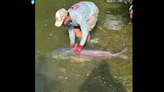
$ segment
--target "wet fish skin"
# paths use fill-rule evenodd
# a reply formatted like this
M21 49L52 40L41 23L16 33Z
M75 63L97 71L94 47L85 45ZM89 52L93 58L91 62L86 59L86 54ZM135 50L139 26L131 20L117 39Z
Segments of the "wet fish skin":
M120 52L116 53L109 51L100 50L96 49L84 48L82 49L80 54L75 54L74 51L77 46L77 42L74 47L70 48L64 48L60 49L58 54L63 55L61 56L67 57L72 56L82 58L97 59L107 59L113 57L117 57L121 55L127 51L126 47L125 49L124 49ZM53 57L55 55L53 51L52 54Z

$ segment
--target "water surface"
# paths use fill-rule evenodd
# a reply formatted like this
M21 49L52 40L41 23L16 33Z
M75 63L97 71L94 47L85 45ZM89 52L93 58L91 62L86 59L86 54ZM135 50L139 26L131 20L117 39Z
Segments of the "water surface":
M58 28L54 26L55 20L54 14L58 9L62 8L69 9L74 3L81 1L79 0L38 0L35 3L35 92L128 92L132 91L132 77L133 79L132 72L132 30L132 19L129 18L129 10L130 4L125 5L124 3L106 3L106 0L90 0L98 6L99 10L99 14L98 21L94 29L90 32L91 36L91 39L89 43L85 44L85 48L91 48L96 49L107 50L115 52L119 52L126 48L129 50L124 54L128 57L127 59L119 58L114 58L103 60L85 61L81 63L70 62L69 60L65 59L56 59L52 58L51 53L53 50L57 50L61 48L69 48L69 40L68 31L62 26ZM80 42L77 39L76 42Z

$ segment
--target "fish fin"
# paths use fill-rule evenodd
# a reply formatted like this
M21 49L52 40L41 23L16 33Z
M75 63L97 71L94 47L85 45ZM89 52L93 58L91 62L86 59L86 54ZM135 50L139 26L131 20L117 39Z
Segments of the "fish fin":
M126 52L127 50L125 47L122 51L122 53Z
M127 51L127 49L125 48L120 52L120 56L121 55Z
M129 58L125 55L121 55L127 51L127 49L125 47L121 52L119 56L119 57L124 59L128 59Z
M117 56L120 56L128 50L125 48L120 52L116 53L111 53L113 54L117 54Z

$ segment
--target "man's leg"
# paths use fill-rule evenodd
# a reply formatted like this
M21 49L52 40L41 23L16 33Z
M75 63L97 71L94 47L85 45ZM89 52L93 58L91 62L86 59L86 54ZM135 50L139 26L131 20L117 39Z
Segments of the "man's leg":
M80 41L82 36L82 31L81 33L80 29L74 29L76 36L77 37L78 37Z
M77 37L78 37L80 41L82 36L82 31L81 33L80 29L74 29L76 36ZM87 43L88 41L89 43L90 38L90 34L89 33L90 31L88 31Z
M90 31L88 29L88 33L87 42L89 42L90 38L90 32L89 34Z
M89 32L93 30L92 29L95 27L97 20L98 22L98 17L99 9L97 9L97 11L88 19L90 20L87 20L88 34L87 42L89 42L90 38L90 36Z

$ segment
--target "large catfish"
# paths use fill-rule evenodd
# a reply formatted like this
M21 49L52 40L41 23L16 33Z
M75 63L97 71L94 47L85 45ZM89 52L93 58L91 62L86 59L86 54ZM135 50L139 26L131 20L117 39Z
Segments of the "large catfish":
M62 48L57 51L58 50L54 50L52 53L52 57L55 58L59 58L66 59L70 58L76 60L74 59L79 60L83 60L81 61L85 60L83 61L87 60L100 59L107 59L113 57L117 57L121 55L128 50L126 48L124 49L120 52L116 53L109 51L100 50L96 49L84 48L82 49L80 54L75 54L74 51L77 46L77 42L74 47L70 48Z

